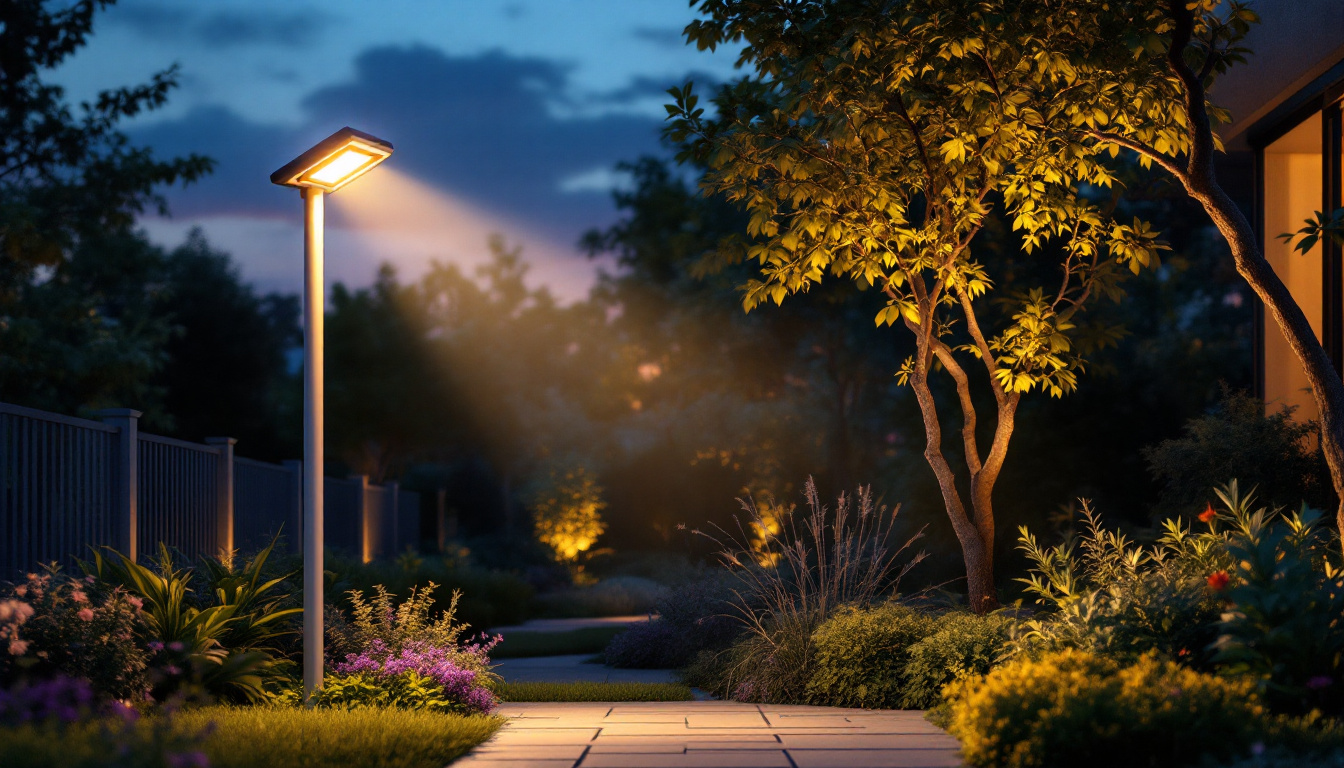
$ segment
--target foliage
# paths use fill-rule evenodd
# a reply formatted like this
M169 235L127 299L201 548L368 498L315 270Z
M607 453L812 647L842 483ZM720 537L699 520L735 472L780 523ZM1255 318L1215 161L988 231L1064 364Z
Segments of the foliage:
M875 708L929 709L941 702L942 689L950 682L987 673L997 660L1007 635L1007 620L997 615L979 616L961 612L938 613L893 603L866 609L847 608L837 612L816 630L812 637L816 650L815 670L807 686L808 703L836 706Z
M1262 401L1247 394L1225 390L1221 401L1212 412L1186 423L1184 437L1166 440L1143 451L1153 476L1163 483L1162 497L1153 512L1155 517L1189 514L1215 499L1209 490L1230 477L1238 478L1244 485L1256 487L1264 500L1271 505L1296 506L1304 501L1321 505L1328 501L1329 487L1324 481L1325 469L1319 455L1309 444L1318 427L1314 422L1296 422L1288 406L1270 413Z
M906 650L908 658L901 673L903 687L901 701L903 708L930 709L942 702L942 693L947 685L971 677L987 674L999 661L1009 634L1011 621L1003 616L994 614L982 616L963 612L948 612L935 617L932 632Z
M87 681L99 698L141 701L150 688L147 656L136 637L142 622L142 601L122 588L99 583L90 578L80 580L55 570L42 574L28 574L23 582L0 589L0 644L0 687L14 685L17 681L71 678Z
M1264 698L1274 709L1301 712L1317 709L1337 715L1344 711L1344 573L1339 566L1337 541L1329 529L1320 527L1320 512L1304 508L1299 512L1277 517L1263 508L1252 515L1243 528L1232 535L1227 546L1233 562L1224 594L1229 606L1220 623L1214 662L1229 673L1249 675L1261 682Z
M399 602L383 585L375 585L373 599L366 599L361 591L353 591L348 595L352 605L351 615L347 621L339 611L335 611L327 628L329 660L338 661L369 653L390 658L408 648L420 649L433 648L459 667L483 675L489 672L488 653L499 639L464 646L459 642L469 626L455 621L456 607L460 594L455 591L447 606L435 615L433 594L438 585L430 582L422 589L412 588L407 598Z
M655 616L648 621L635 625L613 638L603 653L605 662L610 666L628 668L677 668L687 665L702 651L720 651L728 647L745 629L735 616L733 582L717 574L671 589L654 607Z
M1132 542L1124 534L1104 529L1099 515L1085 502L1081 514L1086 529L1079 539L1048 548L1043 546L1024 528L1020 531L1019 546L1031 564L1029 576L1020 580L1039 605L1051 609L1021 621L1014 633L1015 649L1031 653L1072 648L1127 661L1149 653L1195 665L1208 665L1207 646L1213 641L1222 607L1219 596L1206 585L1207 577L1227 566L1224 535L1206 523L1207 531L1195 532L1179 519L1165 521L1162 536L1149 548ZM1242 497L1235 481L1218 492L1230 518L1243 525L1249 518L1253 494Z
M380 640L374 640L367 649L333 665L334 677L317 694L319 705L334 707L389 706L463 714L487 714L494 709L496 701L486 686L494 677L488 673L488 646L469 646L461 649L454 645L442 646L426 641L409 641L395 651Z
M370 593L381 585L398 598L406 598L420 585L432 582L444 586L433 593L432 610L441 611L448 609L453 595L459 595L455 613L467 624L482 628L498 625L517 624L529 618L533 591L526 581L513 574L460 565L447 558L427 558L396 562L380 561L365 564L356 558L344 558L328 554L325 569L335 574L335 580L328 594L347 598L343 607L352 608L347 596L353 592Z
M111 762L118 753L103 723L89 722L61 731L56 739L50 731L31 727L0 730L0 738L6 743L6 768L204 768L206 761L211 768L253 768L258 765L293 766L300 768L337 765L347 768L441 768L494 734L502 726L502 718L475 716L453 716L427 712L367 709L347 710L257 707L205 707L183 711L168 719L157 716L142 718L128 729L138 744L152 743L155 729L164 737L182 741L199 738L199 749L208 761L182 760L169 762L162 753L135 752L122 758L125 762Z
M144 566L107 547L107 555L95 550L93 564L81 563L89 577L123 587L143 603L140 639L147 645L156 674L153 693L157 700L199 686L209 695L254 702L265 700L265 685L284 680L287 660L279 658L265 643L287 631L279 626L283 620L298 613L298 609L279 608L284 596L263 597L283 580L259 581L269 548L237 575L222 565L213 569L220 586L202 608L193 603L193 570L178 567L169 549L162 543L153 568Z
M602 500L602 490L588 470L581 466L562 472L552 471L547 481L535 494L532 505L533 520L537 539L554 551L556 559L580 570L579 559L591 549L606 528L600 514L607 504Z
M741 502L748 519L736 538L712 539L721 546L719 558L742 582L732 606L746 627L746 634L726 652L725 674L713 689L744 701L792 702L801 700L814 668L813 632L836 610L845 604L864 605L897 588L900 579L924 557L920 553L902 565L898 561L920 534L897 546L894 529L898 509L876 506L869 488L858 489L856 505L842 493L832 514L823 504L810 477L804 489L809 512L799 520L791 506L783 511L777 530L764 526L758 508L750 501ZM752 537L763 531L767 537L764 551L780 555L774 566L759 566L760 547L752 545Z
M600 654L613 638L625 631L625 627L618 625L607 626L585 627L572 630L555 632L533 631L516 631L506 634L492 656L497 659L580 654Z
M745 232L721 243L716 259L725 263L757 262L759 273L742 288L746 310L808 291L828 277L879 290L887 298L874 322L907 329L916 348L896 374L915 391L928 445L925 457L937 477L946 512L964 551L972 609L980 613L997 606L993 572L994 531L993 491L1007 456L1021 395L1037 390L1059 397L1076 389L1087 351L1116 341L1117 328L1089 328L1079 313L1102 296L1118 300L1124 274L1155 266L1165 246L1147 221L1123 218L1107 195L1120 173L1112 157L1084 148L1079 127L1115 105L1108 71L1073 60L1112 32L1087 12L1073 13L1062 23L1052 2L919 0L894 7L884 0L783 4L771 0L701 1L702 18L686 27L686 38L703 49L729 43L742 46L738 62L753 74L718 90L713 118L706 116L690 86L671 89L669 137L683 148L679 157L705 165L704 188L740 205L751 216ZM1054 273L1035 280L1024 273L992 310L984 298L1004 277L976 246L976 238L991 221L1008 223L1024 253L1052 263ZM963 425L961 462L948 460L930 375L940 370L955 383ZM984 366L990 399L977 397L964 365ZM995 430L988 440L976 427L986 408L992 402Z
M538 595L537 602L539 616L561 618L620 616L651 612L656 604L669 590L663 585L648 579L635 576L616 576L600 580L594 584L577 585L570 589Z
M892 604L868 609L845 608L838 611L812 633L812 641L816 649L814 670L807 683L807 698L810 703L849 707L899 708L902 700L902 669L908 658L908 648L932 632L933 617L904 606Z
M0 315L6 319L0 326L0 389L8 400L65 411L111 406L131 397L143 405L154 398L147 378L162 362L162 347L170 327L148 311L156 286L154 250L131 231L136 217L147 208L165 208L156 190L166 184L195 181L210 170L212 162L197 155L160 161L148 149L133 146L119 130L121 121L162 107L177 81L174 68L155 73L147 83L105 91L72 109L62 88L47 79L88 43L96 13L111 0L83 0L72 3L18 2L0 8L0 50L7 52L0 66Z
M963 756L971 765L1007 768L1061 766L1160 766L1167 768L1198 765L1202 759L1230 759L1249 754L1265 715L1250 680L1227 680L1143 655L1129 665L1082 651L1067 650L1004 664L983 677L956 683L949 692L950 716L949 732L962 742Z
M681 684L664 683L528 682L507 682L498 686L496 691L502 701L509 702L633 702L640 701L657 702L690 701L695 698L689 687Z

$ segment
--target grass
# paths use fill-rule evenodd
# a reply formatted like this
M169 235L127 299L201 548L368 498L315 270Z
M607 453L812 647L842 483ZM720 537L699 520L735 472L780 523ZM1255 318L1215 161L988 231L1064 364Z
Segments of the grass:
M690 687L677 683L633 683L563 682L517 682L501 684L495 691L505 702L666 702L695 700Z
M627 626L609 626L589 627L561 632L518 631L507 634L504 639L490 654L493 659L601 653L616 634L625 631Z
M111 733L101 723L85 723L57 731L29 726L0 729L4 768L91 768L108 765L109 756L129 740L132 750L115 765L138 768L164 765L163 740L175 745L175 753L199 749L208 757L210 768L254 768L258 766L283 766L287 768L318 768L325 765L346 768L441 768L491 736L504 722L503 718L486 716L461 716L391 709L313 710L265 707L208 707L183 711L167 722L160 718L144 718L129 735ZM203 733L203 741L192 745L193 736Z

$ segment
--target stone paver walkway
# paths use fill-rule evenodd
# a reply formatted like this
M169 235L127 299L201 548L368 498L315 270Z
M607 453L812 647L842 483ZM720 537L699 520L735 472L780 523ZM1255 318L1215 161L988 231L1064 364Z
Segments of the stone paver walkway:
M671 703L504 704L499 712L511 720L495 737L452 765L456 768L948 768L961 765L957 741L926 721L922 712L855 710L819 707L760 705L708 701Z

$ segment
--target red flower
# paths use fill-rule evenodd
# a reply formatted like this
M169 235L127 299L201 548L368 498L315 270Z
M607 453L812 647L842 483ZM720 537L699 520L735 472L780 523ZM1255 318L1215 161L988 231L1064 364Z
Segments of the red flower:
M1201 522L1210 523L1218 516L1211 503L1209 503L1205 511L1200 514L1198 518Z
M1209 587L1216 591L1221 591L1226 588L1229 582L1229 575L1224 571L1218 571L1207 577L1207 583Z

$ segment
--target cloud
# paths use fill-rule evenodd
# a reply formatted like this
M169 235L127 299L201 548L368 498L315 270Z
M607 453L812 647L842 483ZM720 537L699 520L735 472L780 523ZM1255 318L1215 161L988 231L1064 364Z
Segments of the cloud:
M586 229L609 225L617 216L610 198L616 163L663 152L659 140L662 119L638 114L602 114L566 118L553 106L564 102L569 68L549 59L516 56L496 51L473 56L452 56L428 47L379 47L359 55L350 80L316 90L301 101L303 119L295 126L253 122L223 107L198 108L179 118L152 123L131 132L134 142L150 145L161 157L197 152L217 158L217 172L192 188L168 193L175 219L225 218L294 219L298 210L295 192L269 184L269 174L306 148L346 124L390 140L397 148L387 167L452 199L487 213L502 226L516 226L531 242L549 242L548 254L573 253L573 270L591 272L575 243ZM328 209L332 226L342 226L342 205ZM539 264L539 274L559 269ZM472 246L484 253L484 242Z
M259 9L249 11L227 10L202 15L199 10L148 2L139 2L113 8L108 17L111 22L129 28L144 37L152 39L174 38L183 39L214 49L227 49L245 46L267 45L294 48L306 48L317 42L323 32L338 21L338 17L319 9L299 7L283 11Z

